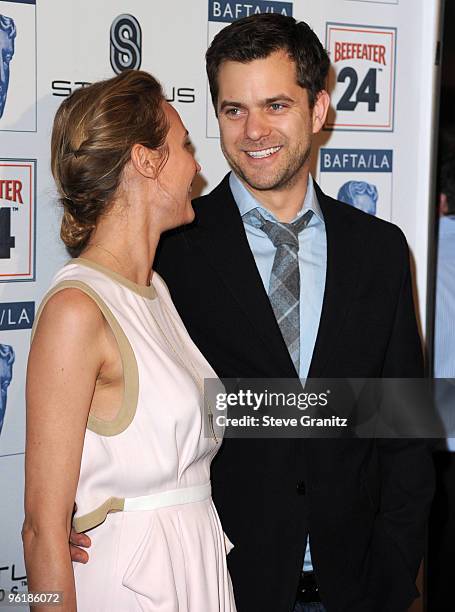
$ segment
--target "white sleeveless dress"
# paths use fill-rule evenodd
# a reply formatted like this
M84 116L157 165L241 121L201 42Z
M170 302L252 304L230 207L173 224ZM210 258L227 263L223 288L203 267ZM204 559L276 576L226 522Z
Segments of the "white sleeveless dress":
M223 532L210 492L210 464L220 445L221 432L207 425L202 406L201 381L217 376L189 336L172 302L164 281L154 271L150 287L140 286L95 263L81 258L71 261L57 274L41 308L50 296L65 287L76 287L91 297L100 307L117 340L123 364L124 392L122 407L113 421L104 421L89 414L76 497L77 510L72 524L78 532L89 530L92 542L88 564L73 563L78 611L135 612L236 612L231 583L226 564L226 555L232 546Z

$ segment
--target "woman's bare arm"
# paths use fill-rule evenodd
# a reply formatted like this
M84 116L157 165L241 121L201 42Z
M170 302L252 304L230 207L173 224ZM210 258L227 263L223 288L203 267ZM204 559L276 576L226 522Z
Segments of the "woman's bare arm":
M74 580L69 549L69 538L71 519L79 473L86 424L98 374L103 361L104 319L96 304L84 293L76 289L65 289L51 297L44 308L36 330L29 357L27 376L26 476L25 481L25 519L22 533L29 591L64 591L64 611L76 610Z

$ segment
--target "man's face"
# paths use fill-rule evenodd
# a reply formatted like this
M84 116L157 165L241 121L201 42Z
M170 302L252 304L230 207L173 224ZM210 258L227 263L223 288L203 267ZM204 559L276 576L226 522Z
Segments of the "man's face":
M9 82L10 69L9 65L14 53L14 38L10 38L6 32L0 30L0 119L4 112Z
M226 61L220 67L218 77L219 90L217 107L222 150L233 171L248 185L255 190L279 190L288 188L297 182L309 157L312 135L320 129L320 120L315 121L315 112L309 106L307 91L298 85L296 78L296 65L284 51L277 51L266 58L244 63Z

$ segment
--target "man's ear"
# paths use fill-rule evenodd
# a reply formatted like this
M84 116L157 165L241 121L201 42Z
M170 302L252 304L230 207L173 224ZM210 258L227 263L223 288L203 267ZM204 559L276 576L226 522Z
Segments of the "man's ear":
M322 90L318 93L312 112L312 125L314 134L318 133L324 125L326 119L330 104L330 97L326 90Z
M131 162L136 171L146 178L156 179L158 175L160 166L162 159L162 152L144 146L140 144L136 144L132 146L131 155Z
M439 198L439 214L440 216L444 216L448 214L448 203L446 194L442 193L440 193Z

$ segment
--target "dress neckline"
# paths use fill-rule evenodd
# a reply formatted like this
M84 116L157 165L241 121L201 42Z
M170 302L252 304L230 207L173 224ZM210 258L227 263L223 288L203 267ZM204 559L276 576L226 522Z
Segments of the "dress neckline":
M150 285L142 285L134 282L122 275L98 263L83 257L78 257L69 261L67 265L74 264L79 264L103 273L119 284L124 286L137 294L150 300L156 298L157 292L151 281Z

